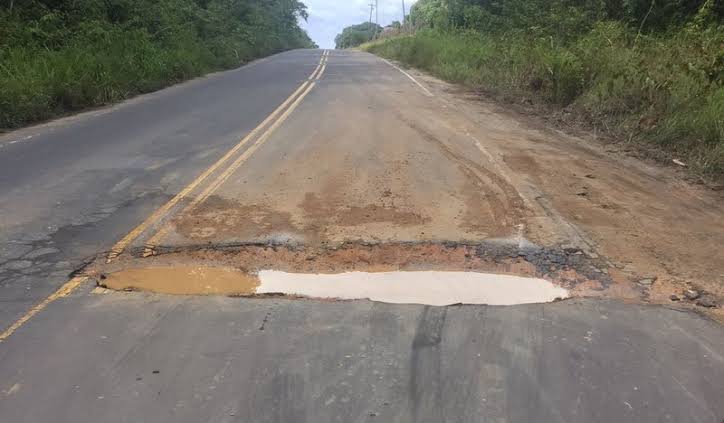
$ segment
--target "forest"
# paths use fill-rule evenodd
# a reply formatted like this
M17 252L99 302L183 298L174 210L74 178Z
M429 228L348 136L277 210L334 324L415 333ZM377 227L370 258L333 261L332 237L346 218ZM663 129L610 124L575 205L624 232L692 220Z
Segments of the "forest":
M0 129L17 127L80 109L112 103L137 94L154 90L216 70L232 68L258 58L293 48L316 47L299 24L300 20L307 18L306 6L298 0L3 0L0 4Z
M584 125L600 134L627 144L641 154L668 162L677 159L702 178L724 177L724 3L720 0L419 0L411 9L403 35L367 44L364 48L372 52L427 71L443 79L465 85L505 101L539 104L549 117Z

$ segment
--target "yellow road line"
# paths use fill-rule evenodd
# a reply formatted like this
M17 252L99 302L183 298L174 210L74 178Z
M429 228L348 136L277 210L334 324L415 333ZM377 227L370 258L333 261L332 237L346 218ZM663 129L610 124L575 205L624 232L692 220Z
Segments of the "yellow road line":
M221 174L217 177L215 181L207 187L205 191L194 199L186 208L181 211L180 216L192 212L197 206L203 202L215 191L250 157L269 139L274 132L291 114L314 87L317 83L311 83L304 93L299 96L295 101L273 125L253 144L230 166ZM152 249L158 245L171 229L171 225L167 221L154 236L149 239L144 255L148 256L152 254Z
M321 78L321 77L324 72L326 68L326 64L324 64L321 69L319 73L316 78L316 80L322 79Z
M308 81L304 83L259 125L224 156L215 163L172 199L163 206L155 211L152 215L141 224L135 228L113 247L108 256L108 262L116 257L132 242L200 184L210 175L227 161L237 151L257 134L284 110L287 105L292 104L262 135L244 154L233 163L231 167L219 176L213 186L217 187L224 181L257 149L261 146L302 101L316 84ZM83 276L79 276L71 279L63 285L56 291L31 309L4 331L0 335L0 343L2 343L28 321L47 307L51 303L70 294L90 278ZM309 78L311 80L323 68L321 59L315 70ZM204 199L213 192L208 189L204 192L209 192ZM221 180L222 175L227 175Z
M326 49L325 52L320 59L320 61L317 67L310 77L309 76L309 80L319 79L318 78L317 72L320 71L320 70L326 61L326 59L324 55L326 53Z
M283 124L283 123L299 105L304 98L309 94L316 84L315 83L311 83L304 93L297 98L297 99L273 125L246 151L214 182L213 186L210 186L199 198L198 205L204 201L236 171L257 149L267 141L276 129Z
M279 112L309 83L307 81L258 126L220 159L199 176L168 202L155 211L152 215L139 225L113 246L107 260L110 261L122 253L132 242L152 225L161 218L172 208L209 177L215 171L224 164L242 147L251 139L255 137L258 132L280 113Z
M321 69L319 73L315 78L316 80L320 80L322 75L324 72L329 59L329 51L327 50L323 56L323 58L321 64Z
M89 278L80 276L72 279L62 286L55 292L27 312L12 325L3 332L0 336L0 343L4 341L25 323L57 299L64 297L68 295Z
M239 166L245 162L260 146L266 142L273 133L291 114L314 87L316 83L312 82L305 92L298 97L295 101L275 123L263 134L259 138L250 148L246 151L222 174L199 196L187 207L190 211L197 205L204 201L237 170ZM326 66L323 65L316 79L319 80L324 72Z
M289 107L285 112L260 138L221 175L198 197L188 206L190 208L203 202L222 184L227 180L229 176L255 152L262 144L266 142L273 133L289 116L316 85L313 81L303 94L299 96L292 106ZM317 79L321 78L325 68L323 65L320 71L316 78Z
M324 52L315 70L310 76L308 79L310 81L315 79L318 71L319 71L322 66L324 62Z
M310 81L316 78L317 71L318 72L321 68L322 64L320 63L312 74L311 76L310 74L309 81Z
M262 129L273 121L282 111L286 107L290 104L297 95L305 89L310 82L308 81L303 84L276 109L261 123L220 159L205 171L174 197L158 209L143 222L131 231L113 246L107 258L107 263L116 258L137 238L150 227L165 216L172 208L187 196L210 176L214 172L223 165L237 152L247 143L257 135ZM312 74L309 79L313 79L321 67L321 60L320 63Z
M292 106L250 147L231 165L221 174L198 196L185 208L178 214L181 215L191 212L200 204L204 201L226 181L232 173L238 169L270 136L288 117L301 101L311 90L315 84L313 81L303 94L299 96ZM146 247L143 254L145 256L149 256L153 254L153 248L158 246L171 229L171 225L166 222L146 243ZM324 72L326 65L321 63L309 78L319 80ZM323 52L323 58L328 51Z

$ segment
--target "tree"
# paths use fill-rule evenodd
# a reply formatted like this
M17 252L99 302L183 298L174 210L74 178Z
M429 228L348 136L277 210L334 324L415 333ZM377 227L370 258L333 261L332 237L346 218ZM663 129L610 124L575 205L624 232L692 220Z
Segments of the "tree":
M372 40L376 34L382 31L382 27L374 23L366 22L361 24L347 27L335 38L336 48L341 49L355 47Z

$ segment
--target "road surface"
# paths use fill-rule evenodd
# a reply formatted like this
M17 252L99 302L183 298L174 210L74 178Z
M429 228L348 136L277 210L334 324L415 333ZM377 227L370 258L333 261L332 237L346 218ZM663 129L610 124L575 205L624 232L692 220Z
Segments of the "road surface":
M450 86L360 52L303 50L283 53L234 70L205 77L111 107L6 134L0 140L0 330L8 329L0 342L0 422L387 422L519 422L624 421L721 422L724 416L724 334L717 305L722 295L724 225L721 196L685 183L671 173L474 100ZM330 273L352 270L486 270L542 277L570 290L574 298L560 302L502 307L458 305L448 307L272 297L176 296L95 288L110 271L191 263L200 267L233 266L251 272L262 269ZM697 290L698 298L685 298L685 290Z

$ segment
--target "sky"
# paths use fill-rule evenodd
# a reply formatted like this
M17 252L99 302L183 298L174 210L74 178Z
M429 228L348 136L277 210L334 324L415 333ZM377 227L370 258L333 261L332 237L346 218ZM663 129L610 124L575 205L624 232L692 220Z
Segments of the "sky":
M322 48L335 48L334 38L346 27L368 21L370 8L370 0L301 0L307 5L309 14L308 22L302 22L302 27L306 29L312 39ZM377 0L379 4L379 25L384 26L388 25L395 20L402 21L402 0ZM405 4L408 14L410 6L417 0L405 0Z

